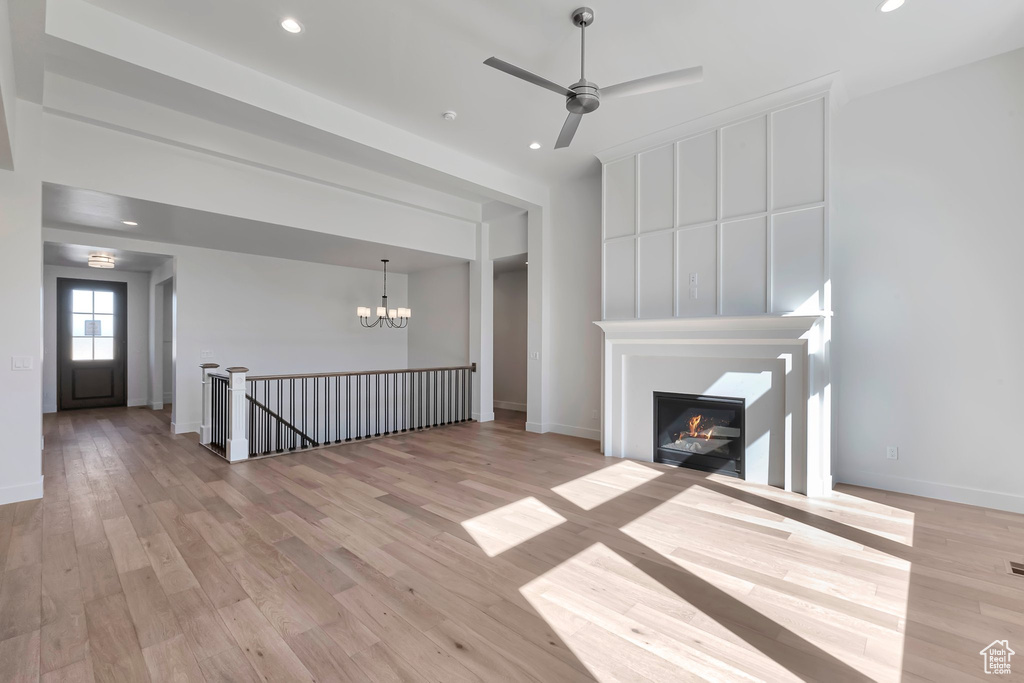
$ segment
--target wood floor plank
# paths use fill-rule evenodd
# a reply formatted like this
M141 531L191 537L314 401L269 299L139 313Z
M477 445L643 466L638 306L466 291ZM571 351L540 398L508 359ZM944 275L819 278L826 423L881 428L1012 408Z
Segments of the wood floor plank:
M0 681L6 681L12 683L33 683L39 680L40 672L40 632L36 630L0 641Z
M4 573L0 590L0 640L4 640L38 630L41 625L41 564L33 564L20 566Z
M262 683L260 679L242 652L235 646L218 654L201 661L199 665L207 683Z
M316 681L313 677L271 624L249 599L220 608L219 613L250 664L265 681L285 680L292 681Z
M165 594L155 573L151 567L146 567L121 574L120 578L125 598L137 633L140 646L144 649L180 635L181 631Z
M100 683L107 681L150 681L149 676L129 610L123 594L117 593L86 603L85 608L89 635L90 655L93 661L93 671L96 681Z
M143 649L143 654L153 683L205 683L205 679L183 635L178 635L173 638L152 645Z

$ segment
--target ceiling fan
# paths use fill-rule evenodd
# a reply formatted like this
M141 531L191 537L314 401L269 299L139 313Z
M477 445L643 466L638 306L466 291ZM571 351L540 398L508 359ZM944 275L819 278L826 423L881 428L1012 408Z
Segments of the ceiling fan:
M701 82L703 77L703 70L701 65L637 79L602 88L587 80L585 76L585 29L594 22L594 11L588 7L580 7L572 13L572 23L581 29L581 76L579 81L568 87L561 86L549 80L494 57L485 60L484 64L526 81L555 92L566 97L566 108L569 113L556 142L555 149L569 146L575 134L583 115L596 110L600 105L602 98L607 99L648 93Z

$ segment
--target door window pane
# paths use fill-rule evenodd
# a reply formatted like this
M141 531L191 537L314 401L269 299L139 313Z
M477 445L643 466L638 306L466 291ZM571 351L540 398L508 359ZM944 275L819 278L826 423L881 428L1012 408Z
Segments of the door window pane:
M92 321L94 317L92 314L79 314L77 313L72 315L72 336L79 337L92 335L87 333L86 321ZM90 330L94 329L94 326L90 326Z
M97 315L92 316L96 324L94 327L94 336L101 337L112 337L114 334L114 315Z
M94 312L102 314L114 314L114 293L107 291L96 291L94 294Z
M72 295L72 311L78 313L93 313L93 292L88 290L73 290Z
M114 340L110 337L104 338L96 338L94 341L95 347L93 359L97 360L114 360Z
M72 338L72 361L93 360L93 338Z

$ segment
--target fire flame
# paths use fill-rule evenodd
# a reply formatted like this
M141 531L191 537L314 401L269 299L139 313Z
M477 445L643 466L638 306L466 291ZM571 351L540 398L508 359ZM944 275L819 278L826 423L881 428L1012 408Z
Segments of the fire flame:
M697 415L690 418L688 422L688 432L679 434L678 440L680 440L685 436L693 438L704 438L706 441L711 439L713 434L714 426L710 421L705 419L703 415Z

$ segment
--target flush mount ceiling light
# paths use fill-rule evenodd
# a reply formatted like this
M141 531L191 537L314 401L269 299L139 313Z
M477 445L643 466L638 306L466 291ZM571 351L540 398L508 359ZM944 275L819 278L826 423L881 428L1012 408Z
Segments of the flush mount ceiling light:
M111 269L115 267L115 260L112 256L104 254L100 254L91 254L88 258L88 266L90 267L106 269Z
M133 227L138 226L138 222L129 220L123 220L120 222L124 225Z
M450 110L442 113L442 118L447 121L454 121L457 117L457 112Z
M301 23L295 19L288 17L281 21L281 27L288 32L293 34L297 34L303 32L303 27Z
M538 142L532 142L529 146L529 148L533 150L537 150L541 148L541 144Z
M411 309L405 308L389 309L386 291L386 270L389 259L382 259L383 267L383 281L384 285L381 306L376 308L376 316L371 316L371 307L357 307L357 313L361 325L366 328L381 327L382 329L386 326L395 329L401 329L406 327L411 316Z
M905 0L884 0L878 7L878 11L885 13L891 12L897 10L905 4Z

